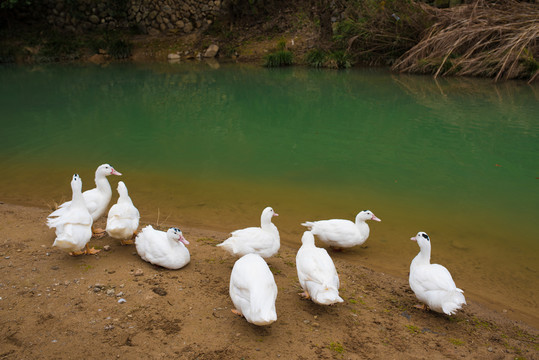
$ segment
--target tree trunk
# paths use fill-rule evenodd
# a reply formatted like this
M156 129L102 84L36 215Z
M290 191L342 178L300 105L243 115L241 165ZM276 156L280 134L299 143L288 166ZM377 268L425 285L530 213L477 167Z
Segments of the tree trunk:
M319 40L322 47L329 47L333 38L333 32L331 19L332 11L331 6L329 1L319 0L314 0L314 6L317 18L319 18L320 26Z

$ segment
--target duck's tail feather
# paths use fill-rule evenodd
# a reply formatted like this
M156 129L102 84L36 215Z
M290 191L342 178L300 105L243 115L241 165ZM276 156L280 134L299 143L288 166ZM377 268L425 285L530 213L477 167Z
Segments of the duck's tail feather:
M456 290L449 295L448 296L447 300L442 304L442 309L444 313L448 315L452 315L456 313L458 311L457 310L461 309L463 305L466 305L466 301L462 290L457 288Z

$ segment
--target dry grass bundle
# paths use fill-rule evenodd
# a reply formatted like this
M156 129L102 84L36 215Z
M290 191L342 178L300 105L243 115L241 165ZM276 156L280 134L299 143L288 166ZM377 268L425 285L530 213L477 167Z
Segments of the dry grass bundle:
M494 77L496 81L500 79L527 78L533 81L539 73L538 57L539 53L539 8L536 4L518 2L514 0L489 1L479 0L474 3L444 10L431 10L437 12L438 22L431 26L421 41L398 59L392 68L401 72L434 73L435 77L441 75L478 76Z

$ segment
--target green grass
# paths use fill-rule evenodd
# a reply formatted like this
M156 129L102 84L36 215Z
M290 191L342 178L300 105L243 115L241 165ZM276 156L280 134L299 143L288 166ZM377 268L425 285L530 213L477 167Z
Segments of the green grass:
M121 39L116 40L111 42L108 47L108 52L112 58L120 60L129 58L132 54L133 45L129 42Z
M456 346L459 346L464 345L464 341L463 341L459 339L451 338L450 337L449 342Z
M411 334L416 334L420 333L420 331L419 327L412 325L405 325L405 326Z
M266 55L264 61L265 59L264 66L267 67L279 67L288 66L293 64L293 55L291 51L285 50L282 50Z
M327 53L324 51L320 49L311 49L305 56L305 62L310 66L316 68L323 68L327 59Z
M329 349L338 353L341 354L344 352L344 348L343 345L338 342L331 342L328 347Z

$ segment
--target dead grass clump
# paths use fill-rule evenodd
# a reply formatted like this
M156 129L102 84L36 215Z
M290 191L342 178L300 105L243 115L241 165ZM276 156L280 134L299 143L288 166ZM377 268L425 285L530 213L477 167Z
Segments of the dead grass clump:
M496 81L500 79L526 78L533 82L539 72L539 44L538 40L539 30L539 7L535 4L509 0L495 1L478 0L472 4L441 10L435 10L438 21L430 27L419 43L398 59L392 68L401 72L426 73L433 73L435 77L447 75L494 77Z

